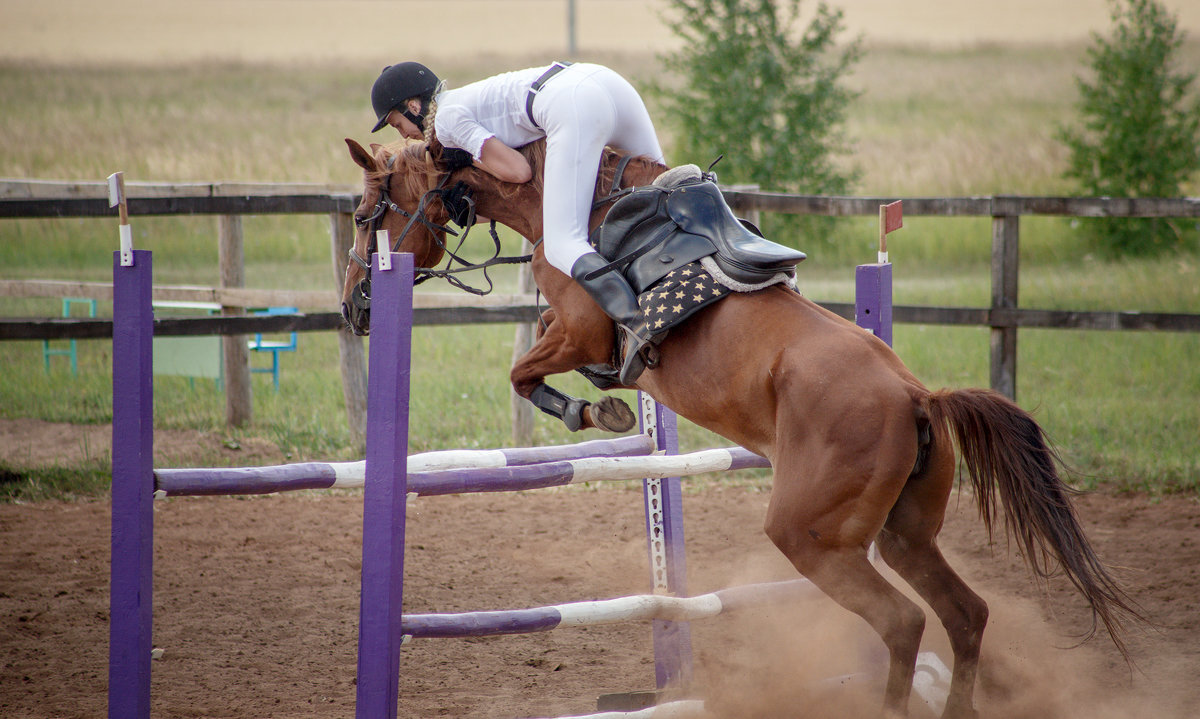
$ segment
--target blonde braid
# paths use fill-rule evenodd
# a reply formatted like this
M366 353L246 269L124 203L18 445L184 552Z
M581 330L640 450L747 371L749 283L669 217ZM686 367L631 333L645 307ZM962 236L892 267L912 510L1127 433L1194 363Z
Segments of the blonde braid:
M434 128L434 123L438 107L436 97L445 90L446 84L444 80L438 82L432 94L424 120L424 129L423 127L424 138L427 145L431 144L434 138L435 133Z

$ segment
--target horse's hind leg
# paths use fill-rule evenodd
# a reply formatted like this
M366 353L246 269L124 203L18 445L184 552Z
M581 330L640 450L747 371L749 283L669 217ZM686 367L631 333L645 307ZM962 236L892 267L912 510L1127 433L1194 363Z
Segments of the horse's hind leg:
M816 468L810 464L815 452L808 453L801 471L785 462L777 462L775 486L767 514L766 533L798 570L841 606L863 618L881 636L891 656L883 706L890 716L905 716L911 691L916 659L925 623L924 611L882 577L868 559L867 546L883 524L904 477L880 477L861 472L862 463L849 456L827 457Z
M988 617L987 603L973 592L946 562L934 540L942 524L953 476L953 456L948 453L949 442L943 441L932 449L929 463L923 472L909 480L876 541L882 558L909 583L932 608L947 631L954 656L953 678L943 717L955 719L978 716L973 707L973 694L983 633Z

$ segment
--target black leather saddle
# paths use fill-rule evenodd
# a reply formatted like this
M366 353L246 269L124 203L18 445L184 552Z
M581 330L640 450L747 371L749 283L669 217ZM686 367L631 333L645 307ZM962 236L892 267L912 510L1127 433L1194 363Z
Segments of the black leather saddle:
M735 217L715 182L715 177L690 166L670 171L652 185L637 187L616 201L603 223L593 234L591 240L597 251L611 263L610 267L623 272L637 293L641 293L670 272L705 257L712 257L719 269L735 281L751 285L765 282L781 272L793 274L795 265L807 257L804 253L767 240L753 224Z

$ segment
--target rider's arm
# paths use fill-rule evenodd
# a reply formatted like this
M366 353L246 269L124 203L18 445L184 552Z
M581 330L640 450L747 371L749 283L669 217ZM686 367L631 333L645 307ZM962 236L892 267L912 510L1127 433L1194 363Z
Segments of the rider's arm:
M438 109L435 118L435 127L438 138L447 147L456 147L470 152L474 161L474 165L503 181L515 183L528 182L532 176L531 166L520 153L506 145L477 121L469 108L458 104L448 104Z
M484 142L479 159L474 162L475 166L484 170L503 181L513 183L526 183L532 178L532 170L528 162L522 154L506 145L494 136L489 138Z

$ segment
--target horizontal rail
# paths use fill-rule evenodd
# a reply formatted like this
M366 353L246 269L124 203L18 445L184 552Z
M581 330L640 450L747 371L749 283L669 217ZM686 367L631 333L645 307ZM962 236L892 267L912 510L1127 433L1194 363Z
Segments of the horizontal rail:
M157 285L152 288L153 302L169 301L213 303L232 308L291 306L301 309L334 309L340 305L341 297L337 291L258 289L188 285ZM75 297L108 301L112 301L113 291L111 282L86 282L80 281L0 279L0 297L31 298L50 298ZM506 307L536 304L535 294L508 294L494 293L482 297L463 293L415 293L413 303L415 308Z
M713 715L706 710L706 704L700 700L675 700L653 705L643 709L627 711L604 711L597 713L583 715L561 716L554 719L704 719Z
M350 195L316 195L159 197L129 198L127 204L130 216L219 215L322 214L351 213L357 208L358 198ZM107 199L55 199L33 198L26 199L0 198L0 218L74 218L113 217L115 212L110 206Z
M575 602L528 609L404 615L401 622L403 635L414 638L451 638L533 633L574 626L594 626L652 620L663 620L677 622L694 621L714 617L726 612L758 605L810 599L825 595L806 578L786 581L739 586L692 597L677 597L666 595L638 595L605 600Z
M154 336L238 335L260 333L344 330L346 325L340 313L300 313L273 316L242 315L155 319ZM49 319L0 319L0 340L104 339L112 337L112 319L85 319L53 318ZM428 326L443 325L535 322L539 316L539 308L530 304L494 307L428 307L414 309L414 324Z
M734 209L828 216L878 216L878 206L903 199L905 216L1008 216L1037 215L1095 217L1200 217L1200 197L1173 198L1060 197L1007 195L963 197L862 197L807 195L739 189L724 189L725 196ZM130 215L348 213L356 209L360 192L358 188L321 185L225 183L127 183L128 209ZM107 200L106 182L63 182L20 180L0 180L0 218L89 217L114 216Z
M502 465L492 454L492 463L440 468L417 455L409 458L411 470L407 477L407 492L421 496L530 490L590 481L612 481L692 475L705 472L770 467L766 459L740 447L706 450L681 455L645 456L650 448L639 435L615 440L601 440L566 446L562 449L542 448L504 458ZM362 461L341 463L301 463L277 466L234 468L161 469L155 471L156 489L172 496L261 494L304 489L361 488L365 480L365 465Z
M1040 215L1051 216L1102 217L1200 217L1200 197L1171 198L1053 197L1021 196L940 197L928 198L822 196L739 190L724 190L724 195L731 206L738 211L754 210L777 213L831 216L878 216L878 207L903 199L905 216L990 217Z
M592 481L620 481L651 478L681 477L710 472L755 468L767 468L771 465L766 459L741 447L710 449L687 454L643 457L593 457L525 466L488 469L464 469L435 472L416 472L408 475L407 492L421 496L434 496L465 493L518 491L561 486Z
M362 487L365 480L365 460L351 462L327 463L311 462L272 466L221 468L165 468L155 470L155 489L170 496L185 496L263 494L308 489L322 489ZM556 462L583 457L609 457L647 455L655 450L653 439L640 434L610 439L594 440L568 445L492 450L446 450L418 454L407 457L407 470L412 473L474 468L494 468Z
M340 295L332 288L326 291L304 290L254 289L235 287L216 287L189 285L162 285L152 288L152 301L205 302L235 308L272 307L283 306L305 309L334 309L341 303ZM25 298L80 298L111 301L113 296L112 282L88 282L80 281L0 279L0 297ZM443 295L448 298L460 295Z
M893 322L906 324L1096 330L1128 330L1186 332L1200 332L1200 314L1166 313L1149 313L1130 311L1094 311L933 307L897 305L893 309ZM155 336L235 335L263 332L319 331L342 330L346 324L339 313L304 313L292 315L263 316L247 315L155 319ZM105 319L55 319L0 319L0 340L108 339L112 334L112 321ZM537 321L540 309L532 304L490 307L419 307L414 310L414 324L428 326L460 324L516 323ZM853 319L854 307L848 303L820 303L824 307L848 319Z

